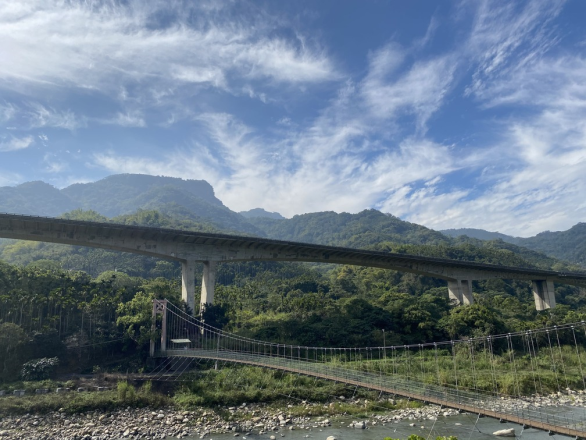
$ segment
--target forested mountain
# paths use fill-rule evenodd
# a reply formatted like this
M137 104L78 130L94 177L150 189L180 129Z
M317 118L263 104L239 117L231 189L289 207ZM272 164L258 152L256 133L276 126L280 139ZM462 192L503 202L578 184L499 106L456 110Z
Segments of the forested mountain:
M270 212L265 210L261 208L255 208L252 210L238 212L238 213L246 218L257 218L259 217L275 219L285 219L282 215L277 212Z
M479 229L453 229L441 231L442 233L451 237L456 237L465 236L482 240L493 240L497 239L539 252L553 257L586 267L586 223L579 223L566 231L558 231L552 232L548 231L540 233L535 236L526 238L510 236L496 232L491 232Z
M151 199L146 194L154 190L162 188L172 188L184 194L189 194L196 197L209 204L224 207L223 203L215 197L213 187L204 180L185 180L178 178L133 174L122 174L120 175L112 175L94 183L75 184L63 189L62 193L78 203L82 209L91 209L110 217L134 211L141 206L139 202L143 203Z
M63 213L74 209L79 206L77 202L73 200L51 185L39 181L23 183L15 187L0 187L0 212L15 213L31 215L57 216Z
M328 212L320 212L293 216L293 218L280 220L261 217L248 219L250 222L265 233L267 237L276 239L361 248L384 241L399 243L422 244L448 244L450 239L440 233L419 225L403 221L389 214L384 214L379 211L371 209L356 214Z
M586 267L586 223L579 223L566 231L548 232L543 232L533 237L519 239L517 244L555 257L561 259L573 262Z
M586 266L586 224L580 223L567 231L557 232L545 232L529 238L520 238L478 229L454 229L437 232L423 226L403 221L396 217L370 209L356 214L327 212L321 212L297 215L287 220L277 213L258 208L238 213L227 208L215 195L212 186L203 180L185 180L177 178L131 174L113 175L93 183L75 184L61 190L42 182L30 182L14 187L0 187L0 211L36 215L58 216L72 211L83 216L83 209L110 219L126 215L121 221L134 221L127 217L141 211L156 211L166 217L157 220L169 225L177 222L185 227L234 233L242 233L284 240L363 248L386 242L398 244L455 246L467 242L477 247L488 246L520 254L529 261L545 260L535 254L527 255L527 248L572 263ZM30 251L28 256L21 254L21 260L13 260L16 253L12 251L9 261L19 262L30 261ZM477 240L500 241L500 243L482 244Z
M204 180L185 180L177 178L131 174L113 175L93 183L75 184L60 190L42 182L30 182L14 187L0 187L0 212L47 216L57 216L76 209L92 210L106 217L112 217L133 213L140 209L146 210L153 209L178 217L191 219L198 223L209 223L220 229L258 234L261 233L242 216L226 207L215 197L213 187Z
M461 236L465 236L482 240L495 240L499 239L507 242L517 244L519 239L519 238L511 236L497 232L492 232L480 229L468 228L462 228L458 229L450 229L438 231L446 235L455 238Z

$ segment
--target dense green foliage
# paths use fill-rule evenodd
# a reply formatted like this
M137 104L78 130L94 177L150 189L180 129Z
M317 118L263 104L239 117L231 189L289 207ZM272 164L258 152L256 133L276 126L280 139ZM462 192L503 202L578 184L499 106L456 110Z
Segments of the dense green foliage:
M150 382L145 382L142 386L136 387L125 382L119 382L115 390L99 392L70 393L56 394L55 393L35 395L33 391L37 388L45 388L53 390L58 387L69 387L74 388L78 385L74 381L62 382L45 381L41 382L21 382L14 384L20 389L26 390L27 395L23 397L5 397L0 400L0 414L6 415L13 414L46 413L52 411L57 411L67 414L80 413L97 410L108 411L130 407L148 407L152 409L171 406L173 402L167 395L152 390Z
M215 306L206 310L206 321L244 335L275 342L320 346L359 346L389 344L401 344L510 331L585 318L586 297L577 287L557 286L558 308L551 312L535 312L529 283L516 281L498 280L475 282L476 304L467 308L455 307L449 302L445 281L376 268L267 262L219 264ZM150 316L153 298L167 298L179 304L180 270L178 264L130 254L41 243L5 242L0 245L1 258L20 264L16 267L0 262L0 357L3 361L0 380L15 379L24 363L34 358L60 356L61 370L90 369L98 357L114 361L115 353L138 356L135 365L141 365L150 333ZM569 268L550 257L498 240L489 242L470 239L443 240L434 232L373 211L365 211L354 216L326 213L335 226L312 238L327 241L348 239L378 251L423 255L513 266L565 269ZM110 220L93 211L76 210L66 214L66 218L201 231L216 231L211 225L152 211L142 211ZM402 242L374 242L374 237L364 232L370 228L389 237L401 238ZM118 341L80 356L75 348L113 341ZM51 348L51 352L33 353L35 344ZM426 240L437 244L431 246L417 243Z
M567 231L551 232L543 232L533 237L519 239L518 244L525 247L536 250L563 260L586 266L586 223L578 223Z
M38 181L24 183L16 187L0 187L0 212L18 213L22 214L35 215L57 216L64 212L72 210L78 207L79 205L50 184Z
M22 367L21 374L21 378L26 381L37 381L49 379L53 373L55 369L59 364L59 360L56 356L52 358L44 358L32 360L25 363Z
M400 243L421 244L449 244L449 238L440 233L418 225L400 220L396 217L373 210L366 210L357 214L326 212L313 213L295 216L291 219L278 220L264 217L260 218L252 218L248 220L259 228L270 238L338 246L361 248L385 241Z
M516 237L506 235L477 229L453 229L440 232L452 237L459 237L464 235L482 240L501 240L505 242L537 251L558 259L570 262L578 265L582 267L586 267L586 223L579 223L566 231L558 231L552 232L548 231L540 233L535 236L526 238Z

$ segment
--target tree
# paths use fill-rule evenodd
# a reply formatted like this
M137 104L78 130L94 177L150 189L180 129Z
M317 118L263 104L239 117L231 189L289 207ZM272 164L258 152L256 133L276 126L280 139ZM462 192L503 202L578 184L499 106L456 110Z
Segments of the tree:
M468 336L477 336L492 335L506 332L506 326L494 310L479 304L474 304L469 306L452 308L450 314L439 320L439 326L443 329L453 338Z
M27 341L26 335L24 331L20 326L10 323L0 324L0 358L2 361L2 369L0 372L0 378L4 381L16 379L20 365L21 354L20 350Z
M123 328L124 334L134 341L140 346L146 345L151 340L152 334L151 326L152 322L152 315L154 295L140 291L136 293L133 299L126 303L120 303L117 309L118 316L116 323Z

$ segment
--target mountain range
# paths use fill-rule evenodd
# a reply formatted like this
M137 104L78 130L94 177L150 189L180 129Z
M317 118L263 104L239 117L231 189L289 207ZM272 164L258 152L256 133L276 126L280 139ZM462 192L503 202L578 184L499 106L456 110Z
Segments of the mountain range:
M288 220L277 213L258 208L238 213L229 209L215 195L213 187L205 180L185 180L178 178L131 174L111 175L96 182L75 184L60 190L42 181L29 182L13 187L0 187L0 212L57 217L74 211L74 217L87 210L108 218L130 215L139 211L157 211L174 221L166 220L172 224L192 224L195 229L252 235L285 240L362 248L375 246L382 242L410 245L431 245L452 246L456 244L469 243L475 246L485 246L482 242L491 242L491 246L519 254L528 253L523 248L586 267L586 223L579 223L567 231L555 232L543 232L533 237L523 238L477 229L455 229L436 231L372 209L355 214L328 212L320 212L297 215Z

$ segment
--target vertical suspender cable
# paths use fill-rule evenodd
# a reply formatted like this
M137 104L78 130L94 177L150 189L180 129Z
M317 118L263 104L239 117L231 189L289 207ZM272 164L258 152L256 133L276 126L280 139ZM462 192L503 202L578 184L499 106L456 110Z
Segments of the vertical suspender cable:
M548 340L550 352L551 359L552 363L552 367L554 370L556 381L558 392L560 389L557 368L555 362L553 353L553 349L551 344L551 340L549 332L549 328L546 332Z
M564 378L566 383L566 387L568 390L569 386L566 369L560 342L558 330L557 326L554 326L556 334L556 338L557 340L560 357L561 362L562 364L562 368L564 372Z
M582 379L583 385L583 389L586 390L586 381L584 376L582 367L581 356L579 352L576 336L575 332L575 328L572 324L571 328L572 328L573 337L574 341L579 364L580 376Z

